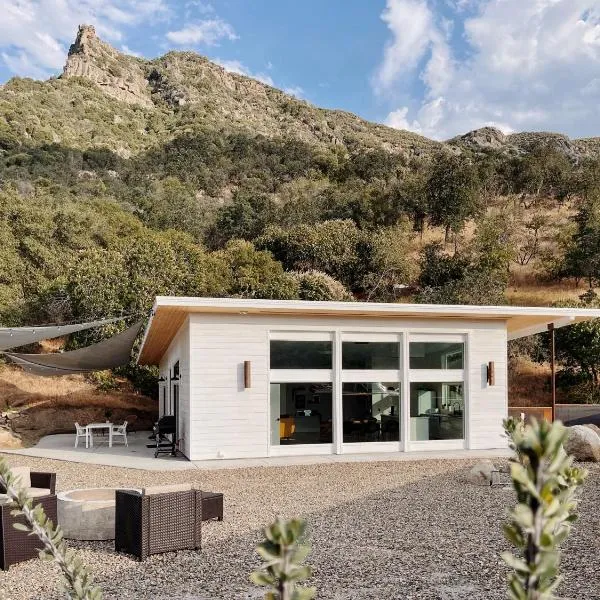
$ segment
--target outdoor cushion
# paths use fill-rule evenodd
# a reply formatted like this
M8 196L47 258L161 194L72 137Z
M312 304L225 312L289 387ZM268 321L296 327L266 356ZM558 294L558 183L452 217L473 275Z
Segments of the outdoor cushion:
M152 495L177 492L188 491L192 490L192 485L188 483L182 484L174 484L158 486L153 486L145 488L142 490L143 495Z
M32 498L36 498L48 495L51 493L50 489L45 488L29 487L26 491L28 497Z
M31 486L30 467L28 466L22 466L18 467L11 467L11 471L15 478L15 486L19 488L28 488Z

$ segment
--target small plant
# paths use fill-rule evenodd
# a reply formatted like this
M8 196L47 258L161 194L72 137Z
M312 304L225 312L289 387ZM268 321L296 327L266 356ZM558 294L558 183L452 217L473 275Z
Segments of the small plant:
M6 489L6 493L16 506L13 515L23 514L29 526L19 523L13 524L16 529L30 532L30 535L36 535L44 545L44 549L40 551L40 557L50 559L57 563L61 570L66 583L65 590L67 600L101 600L102 596L101 590L93 584L93 580L84 565L72 550L68 549L63 537L60 527L56 526L47 518L41 505L32 506L32 501L23 489L18 489L15 478L4 459L0 458L0 484Z
M504 422L504 426L511 439L511 446L517 453L511 464L511 476L519 504L510 512L510 522L504 527L506 538L518 549L518 557L510 552L502 553L502 558L513 571L509 577L509 599L514 600L548 600L555 598L554 593L561 580L559 573L560 545L569 534L572 524L577 518L576 511L577 505L576 492L587 476L586 470L572 466L572 460L562 448L567 435L567 429L559 422L550 423L533 419L529 425L520 425L509 419Z
M516 445L514 440L516 433L522 434L525 427L525 423L522 419L514 417L509 417L503 421L503 426L505 434L509 441L509 448L515 453L515 457L518 462L522 462L522 458Z
M266 540L257 547L257 551L265 562L262 569L251 574L250 579L257 585L270 588L265 595L265 600L311 600L316 594L316 588L297 587L297 583L308 579L312 573L311 567L303 564L310 551L309 547L298 543L304 533L306 524L303 520L295 519L287 521L278 518L273 524L264 530Z

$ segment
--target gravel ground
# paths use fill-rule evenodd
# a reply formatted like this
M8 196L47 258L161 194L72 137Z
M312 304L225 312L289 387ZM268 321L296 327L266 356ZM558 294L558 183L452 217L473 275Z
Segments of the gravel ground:
M37 470L56 471L59 491L76 487L132 486L189 481L206 490L222 491L225 495L225 522L207 522L203 528L203 552L188 551L154 556L142 563L114 553L112 542L72 543L92 570L107 599L259 599L264 595L248 581L248 575L259 563L254 547L261 540L261 528L277 517L304 516L308 521L312 552L308 560L315 568L314 584L319 589L318 598L336 600L357 599L504 600L506 571L498 557L507 546L501 532L506 513L514 498L511 489L480 487L465 483L465 475L473 461L431 461L363 463L260 468L214 471L147 472L23 457L8 456L9 465L28 464ZM600 466L593 466L581 501L581 519L566 546L563 567L565 580L560 590L562 598L600 599L596 562L600 547L596 506L600 495ZM60 579L55 565L36 560L13 566L8 573L0 573L0 598L14 600L54 600L62 597L57 591Z

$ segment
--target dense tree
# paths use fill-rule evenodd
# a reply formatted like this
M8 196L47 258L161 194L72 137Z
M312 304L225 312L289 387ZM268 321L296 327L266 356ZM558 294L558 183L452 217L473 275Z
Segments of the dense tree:
M369 253L368 234L363 233L351 220L339 220L337 221L324 221L313 226L303 225L287 229L276 226L269 227L257 241L258 247L268 250L280 261L287 270L317 270L325 272L346 285L357 287L357 282L360 282L370 261Z
M250 241L258 237L269 223L274 222L276 209L273 200L265 194L239 191L234 196L232 202L222 207L218 211L215 225L210 235L212 243L216 246L222 246L229 240L238 238Z
M244 240L231 240L224 249L216 253L227 264L231 274L228 295L240 297L276 299L298 299L299 291L298 283L294 276L285 272L281 264L274 259L270 252L256 249L252 243Z
M480 197L480 185L477 171L471 162L462 155L443 151L438 153L434 158L427 181L426 188L429 215L432 224L443 226L446 231L446 240L452 230L455 234L460 232L467 220L479 214L482 208Z
M600 278L600 202L588 201L583 202L575 218L577 228L565 256L562 274L579 280L583 279L587 280L590 289Z
M298 283L299 288L298 291L299 298L303 300L322 301L351 301L353 298L349 291L338 281L325 273L312 270L314 271L293 272L292 275Z
M536 145L516 163L514 175L518 190L531 198L534 202L543 195L562 197L566 194L566 183L571 170L571 165L564 152L560 151L554 144L542 143Z
M451 255L445 252L443 247L439 244L430 244L424 248L421 259L421 273L419 279L419 283L421 290L417 298L419 302L430 303L455 304L505 304L504 294L508 272L504 270L505 266L503 260L498 257L490 261L485 254L479 254L476 248L471 248L463 252L456 252Z

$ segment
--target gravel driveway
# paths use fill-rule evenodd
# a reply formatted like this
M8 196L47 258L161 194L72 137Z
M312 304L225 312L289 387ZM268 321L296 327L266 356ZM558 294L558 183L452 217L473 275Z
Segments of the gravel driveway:
M9 464L28 464L37 470L57 471L58 489L104 486L142 486L151 484L191 481L200 488L225 492L225 522L207 522L203 529L203 551L198 553L189 551L154 556L142 563L113 552L112 542L73 543L103 589L105 599L259 599L264 595L248 581L248 575L259 563L253 547L261 538L261 528L279 515L286 517L301 515L308 520L312 552L308 560L315 568L314 584L318 587L320 599L353 599L504 600L506 571L497 556L506 547L501 531L507 508L514 502L511 489L479 487L466 483L464 477L473 461L432 461L364 463L157 473L11 456ZM582 599L600 598L600 581L597 575L598 539L597 503L600 496L600 468L594 465L582 498L580 522L565 547L563 597ZM13 566L8 573L0 573L0 598L15 600L50 600L61 597L57 591L60 579L54 565L36 560Z

